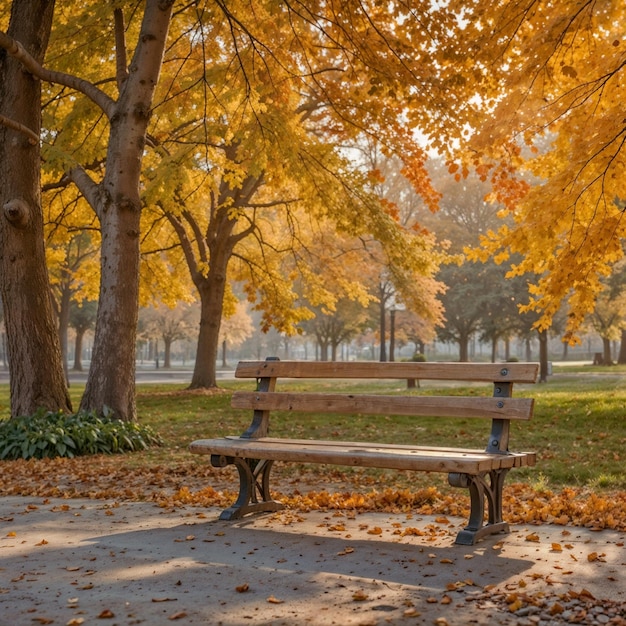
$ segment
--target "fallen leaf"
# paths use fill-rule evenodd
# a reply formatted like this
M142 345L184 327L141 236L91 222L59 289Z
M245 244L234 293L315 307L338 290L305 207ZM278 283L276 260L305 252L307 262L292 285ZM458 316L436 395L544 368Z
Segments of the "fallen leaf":
M110 610L108 609L104 609L98 616L99 619L106 619L113 618L115 617L114 613Z
M551 546L551 550L555 552L562 552L562 548L561 544L557 543L552 543Z
M382 533L383 532L381 527L376 526L368 530L367 529L367 534L374 535L381 535Z
M247 592L249 589L249 585L248 583L244 583L244 584L237 586L236 589L237 592L242 593Z
M531 542L539 542L540 540L539 536L535 533L531 533L525 537L525 540Z
M349 554L354 552L354 548L350 547L346 547L345 549L340 552L337 553L337 555L341 556Z
M550 615L555 615L563 613L564 609L564 607L558 602L554 602L556 603L552 605L549 610Z
M368 596L364 591L360 590L355 592L351 595L354 601L364 601L368 599Z
M273 595L267 598L267 602L273 604L280 604L284 603L284 600L279 599L275 597Z
M169 616L168 619L173 621L174 620L183 619L181 618L187 617L187 613L184 611L180 611Z
M152 598L152 600L150 600L154 603L167 602L173 601L177 601L177 598L161 597L163 598Z

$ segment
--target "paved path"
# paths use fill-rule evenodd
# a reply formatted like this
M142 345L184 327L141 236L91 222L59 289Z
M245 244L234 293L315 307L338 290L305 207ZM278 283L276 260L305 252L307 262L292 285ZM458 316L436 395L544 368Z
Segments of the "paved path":
M243 624L335 624L342 625L425 624L455 625L480 624L563 624L583 610L596 621L578 622L626 624L626 534L547 525L513 528L511 534L488 539L471 548L452 544L462 520L400 514L329 512L282 512L233 523L218 521L218 509L187 508L168 511L149 503L7 497L0 499L0 622L3 626L96 624L100 625Z

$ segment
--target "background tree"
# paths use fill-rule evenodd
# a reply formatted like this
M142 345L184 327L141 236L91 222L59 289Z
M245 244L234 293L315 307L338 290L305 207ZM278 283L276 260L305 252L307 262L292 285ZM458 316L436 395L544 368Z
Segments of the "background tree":
M69 320L70 325L75 331L74 360L72 369L75 371L83 371L82 359L83 345L83 341L86 333L94 329L97 315L97 302L87 300L81 303L71 302Z
M222 366L227 367L227 348L238 348L253 332L253 327L251 318L247 311L247 303L244 301L238 301L234 307L232 314L224 318L220 325L220 338L222 346Z
M173 307L162 303L158 306L145 309L141 312L143 335L150 338L163 341L163 367L167 369L171 368L171 350L173 342L194 337L196 330L198 313L197 308L182 302ZM154 355L157 360L159 355Z

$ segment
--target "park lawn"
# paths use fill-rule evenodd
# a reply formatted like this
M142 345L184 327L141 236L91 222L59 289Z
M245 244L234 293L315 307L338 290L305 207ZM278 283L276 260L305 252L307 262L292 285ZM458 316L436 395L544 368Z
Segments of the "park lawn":
M512 470L507 480L508 490L516 504L504 505L517 510L507 518L528 521L567 519L581 524L626 528L626 373L607 368L600 373L566 372L555 375L545 384L516 386L515 395L535 397L535 416L530 422L512 424L511 450L537 450L538 459L536 467ZM249 412L230 409L230 394L234 388L250 388L251 382L224 381L219 391L189 392L181 385L138 385L137 405L140 421L154 428L163 438L163 446L123 456L82 457L67 459L1 462L0 493L49 496L151 499L170 506L176 503L225 506L231 502L238 484L235 468L213 469L207 458L189 454L187 447L192 439L242 433L250 422ZM374 508L397 507L456 514L467 504L464 492L448 486L445 475L333 466L276 464L274 487L278 495L297 506L356 506ZM338 416L307 414L297 420L276 413L271 423L274 436L393 442L415 439L416 443L484 448L490 426L485 420L443 419L418 420L405 417ZM344 390L406 393L404 381L386 382L344 382ZM294 388L326 389L322 380L311 383L284 383ZM490 385L469 387L471 393L491 395ZM439 390L431 383L422 385L414 392L428 394ZM70 391L77 406L82 389L74 385ZM0 407L8 396L8 389L1 388ZM572 510L573 499L582 502L577 513ZM595 513L603 508L602 521Z
M514 470L509 479L558 488L567 486L600 489L626 489L626 373L607 374L564 373L551 377L546 384L520 385L514 391L514 395L535 397L535 415L529 423L513 423L510 442L511 450L535 450L539 454L536 467ZM229 408L230 392L235 388L250 388L250 383L226 381L221 393L188 393L180 386L163 386L147 385L139 388L137 402L140 419L157 430L165 440L164 447L136 455L136 463L175 462L187 456L186 446L192 439L240 433L248 426L250 414ZM272 435L285 437L395 442L413 439L419 444L484 448L489 432L488 421L467 419L414 419L406 417L364 416L332 416L321 414L307 414L294 418L277 413L271 421ZM374 392L390 391L406 392L401 382L365 383L344 383L344 390ZM380 470L340 468L342 473L380 475ZM312 467L310 471L335 475L338 468ZM477 386L469 392L490 395L490 386ZM428 387L424 385L414 392L428 394L437 391L432 384ZM325 389L324 382L307 383L309 389ZM283 384L297 389L306 385L300 382Z

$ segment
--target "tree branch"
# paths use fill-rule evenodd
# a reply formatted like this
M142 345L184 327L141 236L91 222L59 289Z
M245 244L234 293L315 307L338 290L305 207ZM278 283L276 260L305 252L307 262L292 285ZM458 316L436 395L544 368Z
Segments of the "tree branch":
M0 125L2 125L17 131L27 136L28 140L31 145L36 145L39 141L39 136L30 129L24 125L18 122L4 116L0 114Z
M100 198L101 190L99 185L93 180L82 166L76 166L71 169L68 174L69 178L73 181L94 211L101 220L101 217L98 212L100 206Z
M4 32L0 30L0 48L4 48L9 54L22 63L25 69L40 80L69 87L85 95L104 111L109 119L114 115L115 103L108 95L97 88L93 83L66 73L50 70L43 67L28 53L20 43L9 36Z
M125 82L128 77L126 45L124 16L121 8L114 8L115 33L116 51L116 76L118 89L121 93Z

